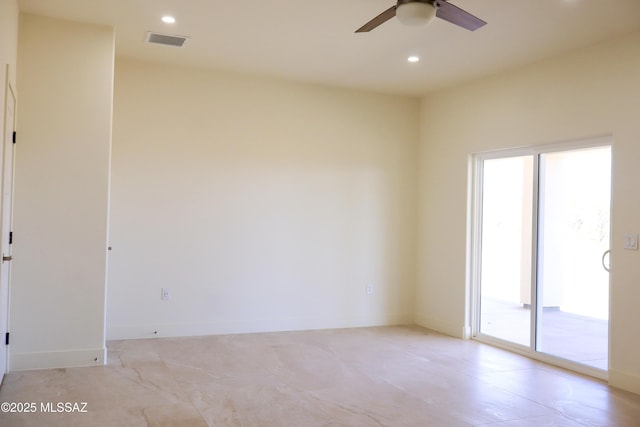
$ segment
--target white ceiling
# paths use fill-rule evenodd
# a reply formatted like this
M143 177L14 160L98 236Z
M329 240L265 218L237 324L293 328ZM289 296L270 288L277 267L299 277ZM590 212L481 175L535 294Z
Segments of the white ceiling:
M114 26L116 31L116 53L120 56L278 77L300 81L415 96L444 87L561 54L627 33L640 31L640 0L450 0L456 5L488 22L487 26L471 32L438 19L424 27L405 27L393 19L369 33L354 34L357 28L393 4L394 0L61 0L19 0L20 11L66 19ZM192 37L184 48L145 44L144 37L148 30ZM159 21L164 14L172 14L178 22L169 25ZM411 64L405 59L412 54L420 55L420 63Z

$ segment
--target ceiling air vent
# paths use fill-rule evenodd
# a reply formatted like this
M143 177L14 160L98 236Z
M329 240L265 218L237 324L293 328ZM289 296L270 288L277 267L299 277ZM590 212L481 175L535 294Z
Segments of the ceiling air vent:
M148 43L164 45L178 47L182 47L190 37L176 35L172 35L150 32L146 33L145 41Z

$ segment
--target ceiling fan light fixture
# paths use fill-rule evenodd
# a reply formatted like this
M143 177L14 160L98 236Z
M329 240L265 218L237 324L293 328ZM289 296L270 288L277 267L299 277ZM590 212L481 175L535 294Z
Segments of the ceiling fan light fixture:
M396 11L396 18L404 25L411 26L424 25L430 22L436 15L436 7L431 3L416 1L404 3L398 5Z

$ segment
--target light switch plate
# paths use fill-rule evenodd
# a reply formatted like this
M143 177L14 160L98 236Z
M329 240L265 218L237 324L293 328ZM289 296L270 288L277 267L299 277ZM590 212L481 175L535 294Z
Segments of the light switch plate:
M638 234L625 234L624 239L624 249L627 250L638 250Z

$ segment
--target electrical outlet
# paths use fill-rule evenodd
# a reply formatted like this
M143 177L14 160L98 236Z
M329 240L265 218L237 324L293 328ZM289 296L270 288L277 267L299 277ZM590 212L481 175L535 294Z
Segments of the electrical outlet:
M166 301L167 301L171 299L171 295L170 290L169 288L161 288L161 300Z
M372 295L373 293L373 284L370 284L370 283L366 285L366 294L368 295Z

